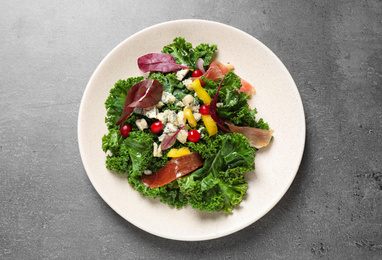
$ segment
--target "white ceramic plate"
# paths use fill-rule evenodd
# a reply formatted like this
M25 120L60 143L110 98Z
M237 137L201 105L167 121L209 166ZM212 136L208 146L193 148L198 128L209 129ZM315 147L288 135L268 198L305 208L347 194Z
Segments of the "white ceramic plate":
M192 241L213 239L227 235L249 226L268 212L283 196L290 186L298 170L303 152L305 140L305 117L299 92L291 76L283 64L267 47L247 33L223 24L201 20L178 20L155 25L137 33L124 41L111 51L94 72L85 90L80 107L78 123L78 136L80 152L85 169L91 182L96 190L108 205L129 222L148 232L164 238ZM218 50L216 59L222 62L234 64L236 73L254 86L257 90L251 104L258 109L258 118L263 117L275 131L273 143L256 154L256 170L246 174L248 185L247 193L243 201L231 214L202 212L191 208L175 209L154 199L144 197L130 186L124 176L116 174L105 168L105 155L101 148L101 138L107 131L104 121L106 113L104 103L112 87L117 80L135 76L145 75L137 68L137 58L148 53L161 51L164 46L171 43L174 38L179 36L183 37L195 46L201 43L218 44Z

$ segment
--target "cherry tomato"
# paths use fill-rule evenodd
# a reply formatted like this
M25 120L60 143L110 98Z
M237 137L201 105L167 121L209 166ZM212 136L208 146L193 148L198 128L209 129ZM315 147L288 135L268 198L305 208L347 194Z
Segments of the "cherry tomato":
M208 115L210 114L209 111L209 105L205 104L201 106L199 110L200 114L204 115Z
M198 70L194 70L192 74L192 77L199 77L203 75L203 74L200 70L196 69Z
M198 131L196 130L190 130L188 133L187 139L191 142L194 142L195 143L199 141L200 137L200 135Z
M154 122L151 126L151 131L154 133L160 133L158 132L162 131L163 127L163 125L161 121L158 121Z
M132 128L129 124L124 124L126 125L122 125L120 129L121 135L125 137L128 137L129 136L129 132L133 129Z

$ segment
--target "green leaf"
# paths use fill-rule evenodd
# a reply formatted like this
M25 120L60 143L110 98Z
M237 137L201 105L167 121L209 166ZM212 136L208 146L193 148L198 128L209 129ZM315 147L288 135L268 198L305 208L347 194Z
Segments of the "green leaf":
M193 48L191 43L187 42L184 38L178 37L173 40L173 43L164 47L162 51L164 53L172 55L177 63L187 65L193 69L197 69L196 63L199 58L202 58L204 62L204 66L206 67L209 65L213 55L217 49L217 45L211 45L204 43L200 44L195 48Z
M201 210L205 210L210 212L219 211L231 212L234 206L239 204L247 189L247 183L244 177L244 173L254 169L254 158L256 150L250 147L248 140L241 134L234 133L218 136L213 142L221 144L219 150L212 156L207 158L204 163L203 167L189 175L178 179L178 182L181 192L187 196L191 206Z

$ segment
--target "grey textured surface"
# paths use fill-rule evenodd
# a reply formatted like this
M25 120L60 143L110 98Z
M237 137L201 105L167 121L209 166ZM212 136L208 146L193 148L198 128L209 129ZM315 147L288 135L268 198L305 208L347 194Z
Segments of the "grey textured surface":
M27 1L1 0L0 5L0 202L0 259L246 259L382 259L382 4L381 0L359 1L240 1L240 5L232 1L96 1ZM161 22L185 18L198 18L221 22L238 28L254 36L274 51L290 71L300 91L306 115L307 133L305 152L299 172L289 191L270 213L244 230L223 238L202 242L180 242L159 238L140 230L117 215L98 195L89 181L81 162L77 142L77 121L79 105L88 80L98 64L118 43L142 29Z

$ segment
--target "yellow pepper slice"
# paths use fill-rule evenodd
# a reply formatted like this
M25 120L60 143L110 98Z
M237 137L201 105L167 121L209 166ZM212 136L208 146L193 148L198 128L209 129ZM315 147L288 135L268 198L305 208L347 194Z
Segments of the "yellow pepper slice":
M208 93L207 93L201 85L199 79L195 79L192 83L192 87L194 91L195 91L197 95L204 103L209 105L212 100Z
M187 147L183 147L179 149L172 148L174 149L171 149L167 155L169 157L180 157L190 153L190 151Z
M196 121L194 116L190 108L189 107L185 107L183 113L184 111L184 116L185 116L190 126L194 128L195 127L197 126L197 121Z
M202 119L209 134L209 136L215 135L218 131L216 122L215 122L211 116L212 115L202 115Z

